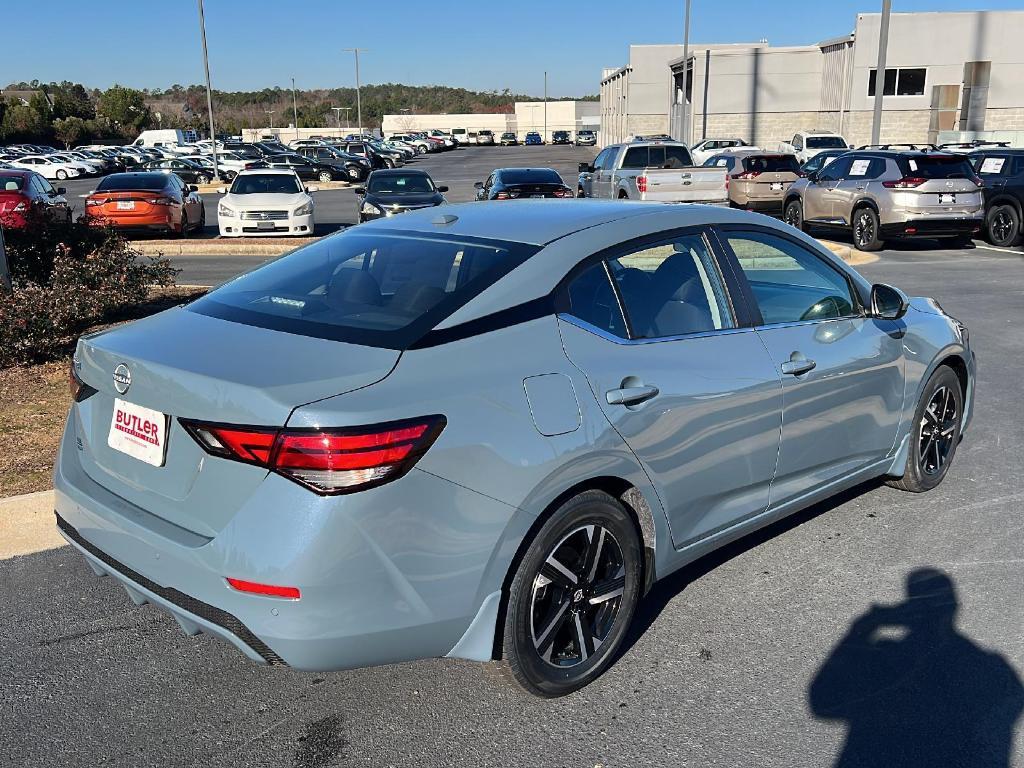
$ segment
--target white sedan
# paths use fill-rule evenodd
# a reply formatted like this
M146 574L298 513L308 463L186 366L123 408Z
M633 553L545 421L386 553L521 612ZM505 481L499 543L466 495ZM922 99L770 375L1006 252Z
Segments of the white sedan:
M45 178L50 179L64 180L70 178L75 178L83 175L82 166L61 161L42 155L25 156L9 162L14 167L36 171Z
M294 171L282 169L254 169L239 172L229 189L221 189L226 193L218 205L218 224L221 237L260 236L312 236L314 228L314 201L311 192L316 191L315 187L306 188Z

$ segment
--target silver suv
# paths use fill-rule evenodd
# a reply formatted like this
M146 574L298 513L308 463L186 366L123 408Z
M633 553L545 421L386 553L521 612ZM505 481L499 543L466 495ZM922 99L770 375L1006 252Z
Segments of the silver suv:
M857 249L868 251L880 249L886 240L920 237L947 240L959 245L979 231L983 221L983 199L980 187L981 182L964 156L937 152L872 150L848 152L817 171L797 180L788 190L784 205L784 221L799 229L809 227L848 228Z

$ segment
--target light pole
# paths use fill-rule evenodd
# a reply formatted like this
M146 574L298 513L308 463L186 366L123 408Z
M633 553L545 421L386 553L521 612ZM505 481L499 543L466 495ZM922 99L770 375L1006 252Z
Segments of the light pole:
M349 131L350 129L350 115L351 107L340 108L345 112L346 118L345 122L346 126L346 130Z
M269 129L272 133L273 129L273 115L276 110L264 110L269 116Z
M871 140L872 145L878 144L880 139L880 126L883 102L883 94L885 86L885 73L889 25L891 9L891 0L883 0L879 35L878 54L875 81L875 96L872 125Z
M353 52L355 57L355 68L357 99L357 109L358 131L361 135L363 132L363 123L361 113L360 79L359 56L360 52L365 52L369 49L357 48L345 48L344 51L349 52Z
M297 116L297 105L295 83L295 79L293 76L291 79L292 84L293 102L293 117L295 132L295 137L297 141L299 137L299 132Z
M685 5L684 36L683 73L681 123L679 136L682 142L689 147L689 142L687 138L687 95L689 76L689 59L688 61L689 47L688 43L689 39L690 19L691 0L686 0ZM754 143L754 137L751 137L751 142Z
M215 181L219 179L219 175L216 146L216 138L212 102L212 91L209 66L205 24L203 0L198 0L199 19L205 72L210 135L214 176Z
M330 107L335 113L336 117L336 121L337 127L339 131L341 130L340 113L345 108L335 107Z
M544 144L548 141L547 123L547 102L548 98L547 75L547 70L544 73Z

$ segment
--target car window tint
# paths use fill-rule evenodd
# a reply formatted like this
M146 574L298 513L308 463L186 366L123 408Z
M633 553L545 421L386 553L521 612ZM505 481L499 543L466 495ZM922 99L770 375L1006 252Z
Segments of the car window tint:
M609 260L610 269L618 287L624 309L629 318L633 334L636 338L660 338L732 327L723 286L714 261L702 235L687 235Z
M815 254L788 239L765 233L727 233L726 237L753 291L765 324L781 323L846 317L856 314L856 302L848 280L841 273Z
M796 172L800 168L794 155L788 155L768 156L748 156L742 159L745 171L770 172Z
M538 247L500 241L469 238L464 241L440 237L383 234L364 235L355 230L318 241L233 280L188 307L191 311L247 324L309 336L398 349L405 348L461 306L534 254Z
M626 152L621 165L621 169L642 169L648 167L649 151L647 147L629 147Z
M848 156L839 158L823 167L818 175L819 180L826 181L835 181L845 176L850 169L854 158Z
M614 291L606 273L603 261L589 267L570 283L567 290L570 308L569 314L587 323L621 338L627 338L627 333Z
M664 167L672 169L687 167L693 165L692 159L688 150L682 146L671 145L664 147L665 158L664 159Z

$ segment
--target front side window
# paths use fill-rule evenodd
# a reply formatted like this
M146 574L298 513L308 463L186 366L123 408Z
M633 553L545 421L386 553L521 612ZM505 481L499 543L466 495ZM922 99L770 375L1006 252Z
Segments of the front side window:
M454 239L431 235L363 234L356 229L319 241L235 279L188 306L190 311L241 323L307 336L403 350L434 326L535 253L539 248L519 243L472 238Z
M726 239L751 287L765 324L770 324L833 319L857 315L857 304L850 283L843 274L812 252L788 239L767 233L743 232L726 232Z
M695 234L682 236L609 260L609 268L617 286L634 338L662 338L733 327L725 291L714 260L703 236Z
M818 174L819 181L836 181L844 177L849 171L855 158L847 157L841 157L831 163L828 163Z

